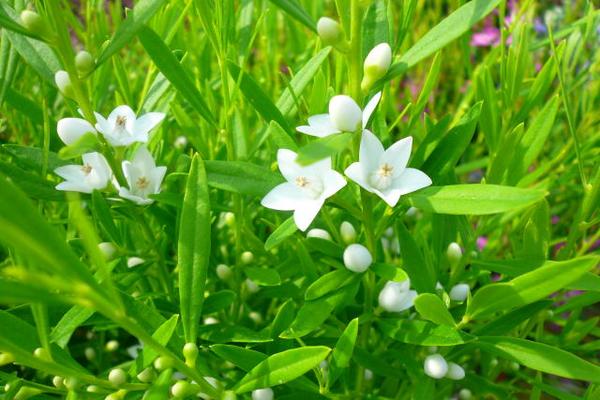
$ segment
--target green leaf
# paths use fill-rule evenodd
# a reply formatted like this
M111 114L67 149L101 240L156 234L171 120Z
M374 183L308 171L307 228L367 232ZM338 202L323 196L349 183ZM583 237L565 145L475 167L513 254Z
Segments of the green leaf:
M210 203L205 169L203 160L197 154L193 157L187 181L180 223L178 243L178 254L179 286L180 307L186 342L195 342L197 334L197 328L202 309L211 245L211 226Z
M50 340L63 348L67 345L74 331L94 314L94 310L81 306L76 305L67 311L53 328L50 334Z
M154 332L152 336L157 342L164 346L167 345L174 333L178 322L179 316L178 314L174 314L167 320L160 325ZM144 346L140 356L138 356L138 360L136 372L138 373L152 363L159 354L155 350L148 346Z
M330 272L322 276L311 284L306 290L305 295L305 301L315 300L329 294L347 285L358 282L360 279L361 275L352 272L344 268L345 269L338 269Z
M526 321L542 310L548 307L553 303L549 300L545 300L529 304L514 310L492 321L473 330L473 333L480 335L505 335L522 323Z
M301 376L316 366L327 357L331 350L330 348L323 346L307 346L305 347L288 350L275 354L262 361L257 365L245 376L238 383L234 388L236 393L243 393L257 389L275 386L285 383Z
M307 27L311 30L316 33L316 25L311 17L298 2L297 0L269 0L274 4L280 8L292 17Z
M413 344L423 346L453 346L467 343L475 340L475 337L447 325L435 325L427 321L413 320L383 319L377 322L383 333L391 338L403 343Z
M92 213L95 220L110 239L118 245L122 245L122 240L121 235L115 224L111 214L110 209L105 198L99 190L94 190L92 194Z
M375 263L370 266L370 270L371 270L378 276L388 281L401 282L407 279L408 275L402 268L398 268L393 265L381 263Z
M423 318L438 324L443 325L454 326L456 325L454 320L443 301L436 295L431 293L422 293L415 299L414 304L415 308Z
M306 87L313 79L324 61L331 52L331 47L325 47L314 56L297 72L279 98L276 103L276 107L280 110L283 115L290 117L295 113L297 109L296 102Z
M0 173L10 176L12 181L31 198L36 199L50 201L65 201L64 193L55 189L54 184L41 177L40 175L23 168L18 167L17 165L0 160Z
M353 318L350 322L337 341L332 354L332 365L338 368L344 368L348 367L351 359L358 333L358 318Z
M522 306L542 299L575 281L598 264L600 256L586 256L562 262L548 261L542 266L530 272L523 274L507 283L498 283L485 286L477 291L468 306L466 318L473 318L486 316L495 312L502 311L512 308Z
M407 51L402 56L398 61L392 65L383 81L388 81L396 77L425 58L439 50L451 42L469 31L470 28L492 11L500 2L500 0L472 0L456 10L430 30L421 38Z
M242 326L237 325L213 324L211 325L204 325L199 328L199 337L204 340L217 343L239 342L244 343L263 343L272 341L269 333L265 330L258 332Z
M120 50L123 47L130 43L137 33L144 28L144 26L155 13L159 10L162 5L166 3L166 0L141 0L136 2L134 8L128 14L125 20L119 26L109 44L104 49L96 61L96 65L99 66Z
M244 272L247 276L249 278L257 284L263 286L276 286L281 284L281 279L278 272L275 270L270 268L252 267L245 267Z
M243 94L250 104L266 121L268 123L275 120L289 135L290 128L285 118L280 111L272 102L262 89L251 76L240 69L241 68L232 62L228 64L230 73L234 81L239 82L239 86Z
M248 162L236 161L218 161L206 161L205 166L209 185L216 188L232 192L259 197L263 197L275 186L283 181L281 177L267 169Z
M298 230L292 217L290 217L281 224L267 239L265 243L265 250L269 251L270 250L276 247L281 243L294 234Z
M403 259L403 268L411 279L411 285L420 293L427 292L434 293L436 280L435 272L429 263L424 257L420 249L413 236L407 230L403 223L397 223L397 232Z
M546 195L545 191L536 189L524 189L515 187L486 184L460 184L462 185L432 186L404 196L405 200L411 205L422 210L440 214L463 215L483 215L506 212L522 208L533 204L543 199Z
M506 357L530 368L547 373L570 379L574 379L597 383L600 383L600 367L578 357L573 354L558 348L544 344L518 338L489 336L479 337L478 345L484 350L489 351L495 354Z
M249 371L262 361L266 359L267 355L257 351L233 345L219 344L210 346L210 350L214 352L218 356L224 360L230 362L245 371Z
M41 148L25 146L13 144L5 144L1 146L4 151L14 158L16 162L25 167L38 171L42 171L44 160L43 150ZM57 168L66 164L64 160L60 159L56 153L52 152L48 152L48 163L47 165L48 171L52 171Z
M236 297L236 293L230 290L223 290L212 293L204 301L202 312L204 316L205 315L220 311L231 305L234 301Z
M387 4L382 0L376 0L367 8L362 27L362 55L363 60L371 50L377 45L381 43L390 43L389 24L387 10Z
M73 143L61 148L58 154L60 158L64 160L68 160L79 157L86 153L100 150L101 146L100 142L96 134L89 132L83 135Z
M146 51L160 71L171 83L177 90L192 106L209 124L215 126L216 122L214 117L203 99L202 95L198 90L184 69L168 47L156 33L151 29L147 27L140 27L138 35L143 46Z
M352 133L339 133L320 138L299 149L297 158L297 162L302 165L307 165L331 156L345 150L351 142L354 134Z
M25 28L19 23L8 15L3 7L0 7L0 26L6 29L14 32L21 35L27 36L34 39L40 39L39 37ZM4 7L8 7L8 5L4 5Z

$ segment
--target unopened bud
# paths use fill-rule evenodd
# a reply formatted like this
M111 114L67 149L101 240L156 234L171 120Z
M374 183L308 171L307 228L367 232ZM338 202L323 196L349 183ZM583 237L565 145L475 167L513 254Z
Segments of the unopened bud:
M392 58L392 53L391 48L388 43L380 43L369 52L364 62L363 67L364 75L361 87L364 92L368 91L372 85L386 74L391 64Z
M33 11L29 10L23 10L20 15L21 24L29 31L42 37L46 32L46 26L44 21L42 17L37 13Z
M154 371L151 367L147 367L136 376L139 381L143 383L148 383L153 381L155 377L155 375Z
M198 347L195 343L190 342L185 344L182 351L184 356L186 365L190 366L191 368L195 368L195 365L197 357L199 352Z
M450 379L456 380L460 380L464 378L465 376L465 372L463 368L459 365L455 363L451 362L449 363L448 364L448 370L445 376Z
M96 353L94 349L90 347L88 347L84 350L84 354L87 360L91 360L90 361L96 358Z
M51 359L49 352L44 348L40 347L39 347L34 350L33 354L36 358L47 361L50 361Z
M111 260L114 256L117 250L113 243L109 242L102 242L98 244L98 247L106 260Z
M270 388L265 388L261 389L257 389L252 392L252 400L273 400L274 394L272 389Z
M129 257L127 260L127 264L128 268L132 268L139 265L143 264L145 261L145 260L139 257Z
M364 376L365 380L369 381L373 379L373 374L372 370L368 369L365 369L364 372Z
M225 212L224 215L224 220L226 225L230 227L234 226L235 222L235 214L231 212Z
M95 67L95 63L93 57L89 52L85 51L79 51L75 57L75 65L80 75L83 76L87 75L93 71Z
M249 251L246 251L241 254L241 259L242 263L247 265L253 262L254 260L254 255L253 253Z
M57 388L62 388L65 386L64 383L64 379L60 376L54 376L52 379L52 381L53 385Z
M452 287L450 291L449 296L451 300L461 302L466 300L470 291L469 285L462 283L461 283Z
M64 96L71 97L73 93L72 85L70 77L67 72L63 70L60 70L55 73L55 81L56 85L61 92Z
M246 279L245 284L247 288L248 292L252 293L256 293L260 288L259 287L255 282L250 279Z
M459 391L458 396L460 400L470 400L472 397L472 393L469 389L465 388L464 388Z
M15 360L14 356L10 353L0 353L0 366L3 366L14 362Z
M317 238L325 240L332 240L331 236L327 231L322 229L315 228L308 231L306 236L309 238Z
M261 314L255 311L253 311L249 313L248 316L255 324L261 324L263 321Z
M334 46L339 43L343 40L343 34L340 26L338 22L330 18L326 17L321 17L317 23L317 31L319 36L324 44Z
M93 393L101 393L102 391L103 390L99 387L95 385L90 385L86 387L86 392Z
M161 371L165 369L170 368L173 366L173 360L169 357L164 356L160 356L154 360L154 368L159 371Z
M353 132L360 128L362 123L362 111L356 102L351 97L344 95L337 95L332 98L329 103L329 113L331 121L336 128L342 131L349 132Z
M66 377L63 382L65 387L69 390L74 390L79 386L79 382L77 378L71 377Z
M230 278L232 274L231 268L224 264L219 264L216 268L216 273L218 277L222 280L226 280Z
M358 244L350 244L345 250L343 254L343 258L345 267L351 271L358 273L362 273L368 269L372 262L372 257L370 253L366 247L362 245Z
M127 375L123 369L117 368L112 370L109 373L108 380L114 385L119 386L123 384L127 381Z
M183 398L194 394L198 392L198 388L186 381L180 380L171 386L171 393L174 397L179 398Z
M455 242L451 242L453 243L450 243L447 249L447 256L449 263L453 266L457 265L460 261L462 257L462 250L460 246Z
M119 347L119 342L116 340L109 340L105 345L105 349L110 352L112 352L116 351Z
M429 376L436 379L440 379L444 377L448 371L448 365L445 359L441 355L437 354L429 355L425 360L424 365L424 372Z
M347 221L343 221L340 226L340 232L342 239L343 240L345 244L350 244L355 242L357 234L355 229L351 223Z
M174 147L179 150L182 150L186 148L188 143L188 139L184 136L179 136L175 139L174 143Z

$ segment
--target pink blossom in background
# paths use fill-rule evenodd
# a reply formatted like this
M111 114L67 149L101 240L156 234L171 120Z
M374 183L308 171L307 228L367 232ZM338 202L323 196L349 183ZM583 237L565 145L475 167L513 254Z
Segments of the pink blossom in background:
M554 225L558 224L560 220L560 217L556 215L555 215L551 217L551 223Z
M485 236L479 236L476 240L476 244L479 250L479 251L483 251L483 250L486 246L488 242L488 238Z

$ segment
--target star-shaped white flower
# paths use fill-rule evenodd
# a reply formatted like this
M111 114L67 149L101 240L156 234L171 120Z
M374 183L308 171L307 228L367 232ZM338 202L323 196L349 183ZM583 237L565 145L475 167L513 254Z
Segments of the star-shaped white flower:
M425 173L417 169L406 167L409 161L412 145L412 137L401 139L385 150L382 144L376 136L368 130L363 130L359 154L359 161L352 164L345 170L345 174L352 180L368 191L376 194L384 200L391 207L395 206L399 200L400 196L431 185L432 181Z
M300 126L295 129L300 132L311 136L324 137L337 133L344 132L354 132L360 127L365 128L381 97L381 92L377 92L369 101L363 111L351 97L343 95L334 96L329 103L329 114L320 114L312 116L308 118L308 125Z
M67 165L56 168L54 172L65 180L56 186L56 190L90 193L95 189L100 190L106 188L112 176L112 172L107 161L103 155L94 151L93 153L87 153L82 155L83 165Z
M67 145L73 144L84 135L87 133L92 133L95 135L97 135L96 129L87 120L80 118L65 118L58 121L57 126L57 131L58 135L63 142Z
M151 112L143 115L138 118L130 107L126 105L122 105L115 108L106 119L98 113L94 113L97 121L95 126L98 131L102 133L106 140L113 146L126 146L136 142L140 142L144 143L148 142L148 133L164 119L165 113Z
M314 219L326 200L346 185L346 181L342 175L331 168L331 159L327 158L306 166L302 166L296 162L297 154L291 150L280 149L277 154L279 170L287 181L275 187L262 199L261 204L265 207L277 210L288 211L294 210L294 220L296 225L300 230L305 231Z
M413 290L410 290L410 279L407 279L401 282L390 281L386 283L384 287L381 291L378 298L380 306L388 312L400 312L412 307L414 304L414 300L417 296L417 292Z
M119 195L140 205L152 204L154 200L149 198L149 195L159 193L161 184L166 172L167 168L163 166L156 167L154 159L146 147L142 146L135 153L132 161L123 161L122 166L123 173L130 188L119 187Z

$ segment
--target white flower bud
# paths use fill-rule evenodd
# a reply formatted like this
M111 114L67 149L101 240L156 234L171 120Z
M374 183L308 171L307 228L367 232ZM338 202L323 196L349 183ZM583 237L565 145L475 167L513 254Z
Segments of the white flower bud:
M458 396L460 400L470 400L472 397L472 393L469 389L465 388L464 388L459 391Z
M213 317L206 317L203 321L204 325L212 325L220 323L218 322L220 321Z
M319 363L319 368L323 370L327 370L329 367L329 362L328 364L327 360L324 360Z
M106 260L111 260L115 254L117 249L116 248L113 243L109 242L102 242L98 244L98 247Z
M373 378L373 372L369 369L365 369L364 372L364 379L368 381L372 380Z
M84 351L84 354L87 360L92 360L96 358L96 354L95 350L91 347L87 347Z
M469 285L468 285L464 283L460 283L452 287L450 291L449 296L451 300L461 302L466 300L470 291Z
M464 378L465 376L465 372L463 368L459 365L455 363L451 362L449 363L448 364L448 369L446 374L445 375L447 378L455 380L460 380Z
M186 136L179 136L175 139L174 143L174 147L177 149L182 150L186 148L188 144L188 140Z
M85 51L79 51L75 57L75 65L80 75L86 75L90 73L94 70L95 66L95 62L92 56L89 52Z
M253 253L249 251L246 251L241 254L241 259L242 263L247 265L253 262L254 260L254 255Z
M55 81L56 85L63 95L68 96L72 96L72 85L69 74L65 70L60 70L55 73Z
M109 372L108 379L113 385L119 386L126 382L127 380L127 375L124 370L120 368L115 368L117 369L113 369Z
M255 311L253 311L249 313L248 316L255 324L261 324L263 321L261 314Z
M145 261L145 260L139 257L129 257L127 260L127 266L130 268L143 264Z
M390 45L387 43L380 43L373 48L368 54L364 62L363 69L365 75L370 75L371 79L377 80L383 77L387 73L392 61L392 51Z
M336 128L342 131L349 132L353 132L360 128L362 121L362 111L355 101L351 97L344 95L337 95L332 98L329 103L329 113L331 121Z
M249 293L255 293L260 289L258 285L253 281L250 279L246 279L245 284Z
M342 239L343 240L345 244L350 244L355 242L357 234L355 229L351 223L347 221L343 221L340 226L340 232Z
M226 280L230 278L232 274L231 268L224 264L219 264L216 268L216 273L218 277L222 280Z
M310 230L309 230L306 236L309 238L318 238L326 240L332 240L331 236L327 231L322 229L315 228Z
M317 31L319 36L325 45L335 45L340 42L343 38L342 30L338 22L330 18L326 17L321 17L317 23Z
M451 265L457 265L462 257L462 250L460 246L455 242L451 242L453 243L450 243L447 249L447 256L448 260Z
M401 282L395 282L391 281L386 283L384 287L381 291L378 298L379 304L383 309L389 312L400 312L414 306L414 300L417 295L416 291L410 289L410 280L407 279Z
M265 388L261 389L257 389L252 392L252 400L273 400L274 396L273 390L270 388Z
M95 385L90 385L86 387L86 392L93 393L101 393L102 391L103 390L99 387Z
M343 254L343 258L345 266L349 270L357 273L361 273L367 270L373 261L370 253L366 247L362 245L358 244L350 244L345 250Z
M425 360L424 365L424 372L429 376L436 379L440 379L444 377L448 371L448 365L446 361L442 356L438 354L428 356Z
M64 379L60 376L54 376L52 379L52 381L53 385L57 388L63 388L64 386Z
M171 388L171 394L175 397L182 398L188 395L189 395L192 390L191 385L187 381L181 380L175 383Z
M116 351L119 347L119 342L116 340L109 340L105 345L105 349L110 352L112 352Z
M388 227L384 232L384 235L388 238L392 238L394 235L394 231L392 227Z
M45 33L46 29L44 21L41 16L37 13L33 11L29 10L23 10L20 15L21 24L29 31L33 33L41 36Z
M155 375L154 371L151 367L147 367L136 376L139 381L143 383L148 383L153 381L155 377Z

